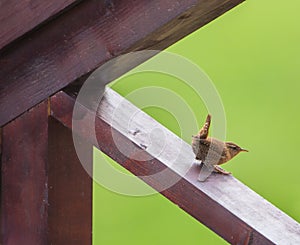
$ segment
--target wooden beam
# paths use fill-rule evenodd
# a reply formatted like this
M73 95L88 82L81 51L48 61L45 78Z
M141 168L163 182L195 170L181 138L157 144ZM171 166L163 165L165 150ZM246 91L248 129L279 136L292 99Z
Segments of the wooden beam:
M163 184L177 177L179 179L175 184L162 192L163 195L232 244L300 244L300 225L294 220L233 177L213 174L204 182L196 181L199 174L199 167L191 164L194 156L190 145L184 142L149 116L141 111L112 90L108 89L99 107L94 130L98 139L99 149L137 176L138 176L155 189L160 189ZM72 113L75 100L62 91L51 97L51 115L67 127L72 128ZM147 142L148 133L154 128L159 129L168 140L168 150L160 153L158 158L154 157L150 160L133 160L136 159L147 159L155 155L154 153L161 150L159 145L152 144L149 148ZM92 113L82 105L82 117L76 119L76 123L79 127L77 133L94 144L93 134L89 132ZM163 175L153 175L149 177L145 177L164 169L170 170ZM138 115L131 123L130 128L126 128L130 115ZM114 142L117 142L123 146L122 154ZM170 160L170 156L178 154L175 163ZM183 172L184 166L192 166L187 173ZM122 113L114 114L115 109Z
M195 0L197 1L184 1L185 7L184 12L179 12L175 15L173 19L163 25L157 30L154 32L149 34L139 41L129 49L130 51L135 50L151 49L156 50L162 50L205 25L239 4L245 0L217 0L211 1L207 0L203 1ZM172 0L164 1L164 5L169 5L172 7L166 11L173 11L177 9L176 4ZM150 25L153 20L147 19L145 25ZM182 4L181 0L178 4ZM161 18L161 15L156 17ZM167 14L166 12L161 14Z
M92 180L81 166L74 149L71 131L52 118L48 124L48 101L45 101L3 127L1 187L1 244L22 244L26 245L39 244L92 244ZM92 146L84 141L82 149L87 161L92 161Z
M7 45L27 32L38 26L51 18L52 18L62 11L80 1L76 0L60 0L48 1L38 0L30 1L8 0L2 0L0 10L0 49Z
M143 49L164 49L186 35L219 16L244 0L182 0L174 2L173 0L155 0L151 1L145 0L138 1L104 0L100 1L86 0L33 33L3 51L0 55L0 126L5 124L46 98L65 87L73 81L93 70L106 61L118 55L129 51Z
M47 219L48 199L47 195L48 191L47 186L47 161L48 119L47 102L44 102L4 127L3 128L2 176L1 191L2 198L1 203L1 213L2 239L1 244L46 244L47 240Z
M48 185L49 189L48 196L49 200L48 215L48 244L92 244L92 180L82 167L79 161L74 148L71 129L70 130L54 119L49 120L49 152L48 157L49 161L48 174ZM84 141L82 143L82 150L86 161L91 162L93 155L92 145Z

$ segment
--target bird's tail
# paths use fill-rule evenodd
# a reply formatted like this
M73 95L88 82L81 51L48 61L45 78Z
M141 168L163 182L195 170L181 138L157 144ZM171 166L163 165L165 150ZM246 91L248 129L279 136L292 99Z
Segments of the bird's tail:
M211 119L211 115L208 114L206 120L205 124L203 126L200 130L198 134L199 135L201 139L206 139L208 135L210 125Z

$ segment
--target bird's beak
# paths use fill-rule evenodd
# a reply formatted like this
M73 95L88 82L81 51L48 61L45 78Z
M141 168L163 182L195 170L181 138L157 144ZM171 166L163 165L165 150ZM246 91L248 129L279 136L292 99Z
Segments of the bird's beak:
M241 149L241 151L245 152L249 152L249 151L245 149Z

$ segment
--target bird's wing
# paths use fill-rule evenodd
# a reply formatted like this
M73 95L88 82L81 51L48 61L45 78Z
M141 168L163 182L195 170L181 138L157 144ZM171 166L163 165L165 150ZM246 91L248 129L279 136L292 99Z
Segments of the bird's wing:
M198 158L203 162L198 179L200 181L205 181L210 175L214 170L214 166L224 162L226 160L226 156L225 143L213 138L209 138L207 139L200 139L199 142L199 151L197 155L197 159Z
M217 165L224 156L225 158L224 151L224 143L215 139L211 138L207 138L209 139L200 139L199 142L199 149L197 153L197 158L203 161L205 165Z

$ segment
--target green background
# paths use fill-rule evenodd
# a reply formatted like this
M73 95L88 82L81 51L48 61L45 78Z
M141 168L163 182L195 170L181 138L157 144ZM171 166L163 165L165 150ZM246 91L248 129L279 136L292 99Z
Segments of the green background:
M249 0L167 49L183 56L200 66L212 79L223 101L227 123L227 140L233 141L250 150L248 154L241 154L223 167L233 172L234 176L299 222L300 218L300 207L299 178L300 166L298 162L299 144L300 66L300 0L279 1L275 0ZM227 243L159 194L146 197L130 197L111 192L94 183L93 243L98 244L225 244ZM123 96L142 87L153 86L161 86L177 92L193 109L201 124L206 115L205 107L200 106L192 92L179 82L169 77L152 74L145 74L123 79L112 87ZM175 133L180 135L179 124L170 113L162 109L150 107L142 109ZM95 150L95 162L100 161L99 152Z

